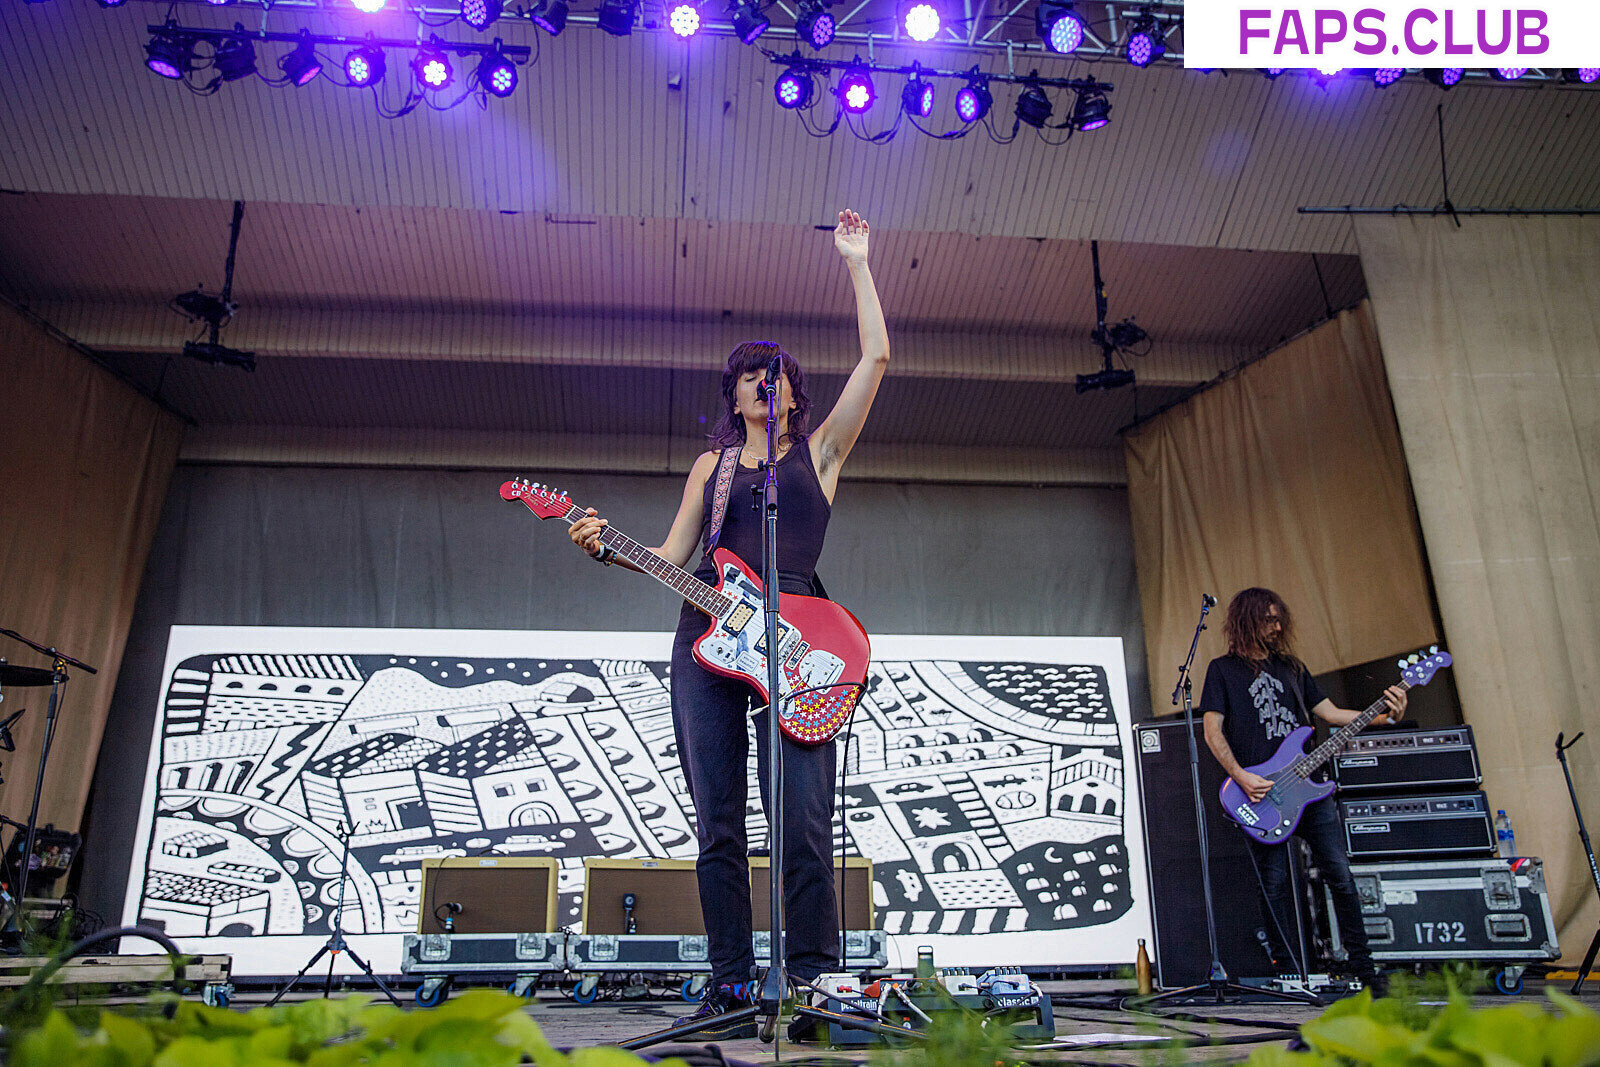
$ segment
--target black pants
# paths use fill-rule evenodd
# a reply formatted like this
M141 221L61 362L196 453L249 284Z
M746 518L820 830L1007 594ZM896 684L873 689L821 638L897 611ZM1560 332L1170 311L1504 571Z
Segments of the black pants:
M1350 971L1360 974L1369 972L1373 967L1360 906L1344 843L1342 823L1336 802L1331 797L1308 805L1294 833L1306 841L1330 891ZM1265 898L1262 917L1273 956L1283 969L1292 966L1290 961L1298 957L1298 947L1293 955L1285 951L1284 934L1292 936L1296 915L1289 882L1289 853L1285 844L1265 845L1247 839L1260 873Z
M691 647L708 626L708 617L686 605L677 633L672 660L671 700L679 757L695 807L699 848L697 879L704 922L708 933L712 983L749 981L755 961L752 947L752 917L746 829L748 735L746 723L751 702L760 698L747 683L709 672L693 659ZM805 981L839 967L839 950L832 854L837 755L834 743L810 748L783 738L784 811L783 901L785 920L785 960L788 973ZM767 714L761 711L754 720L763 811L767 806L768 736Z

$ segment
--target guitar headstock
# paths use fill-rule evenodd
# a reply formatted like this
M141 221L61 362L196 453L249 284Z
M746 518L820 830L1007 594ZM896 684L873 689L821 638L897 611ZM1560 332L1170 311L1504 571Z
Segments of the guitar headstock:
M1419 651L1399 661L1402 677L1410 686L1425 686L1438 670L1452 665L1451 655L1436 646L1432 646L1425 652Z
M520 479L513 479L501 484L500 495L507 501L520 501L543 519L565 518L573 506L572 502L565 491Z

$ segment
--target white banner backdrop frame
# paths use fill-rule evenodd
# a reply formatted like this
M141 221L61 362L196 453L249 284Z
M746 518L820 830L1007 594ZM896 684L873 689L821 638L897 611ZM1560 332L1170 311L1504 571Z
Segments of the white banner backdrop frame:
M556 855L561 862L559 923L577 928L584 856L693 858L697 849L669 717L670 632L173 626L171 630L122 921L162 924L188 952L231 954L239 975L292 975L326 939L338 885L338 822L358 823L345 892L345 931L350 944L380 973L399 972L400 934L416 930L419 862L427 854ZM1010 965L1044 968L1126 965L1153 929L1121 638L885 635L873 638L873 667L846 762L846 794L837 823L852 851L874 859L874 912L889 937L891 966L910 967L920 945L932 945L942 966ZM750 840L764 837L751 752Z

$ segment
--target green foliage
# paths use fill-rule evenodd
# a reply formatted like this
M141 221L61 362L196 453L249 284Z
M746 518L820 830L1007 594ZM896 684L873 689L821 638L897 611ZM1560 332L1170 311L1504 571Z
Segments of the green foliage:
M1016 1039L1010 1026L997 1017L985 1017L973 1010L945 1010L931 1013L931 1025L926 1030L928 1040L900 1049L879 1049L872 1056L873 1067L1011 1067L1018 1067L1023 1061L1022 1054L1012 1047Z
M1341 1001L1302 1027L1302 1036L1311 1050L1296 1053L1280 1047L1259 1049L1249 1060L1250 1067L1344 1067L1351 1064L1384 1067L1588 1067L1600 1064L1600 1014L1556 990L1548 988L1549 1008L1531 1001L1475 1010L1451 974L1445 976L1445 1005L1431 1013L1406 997L1373 1000L1368 991Z
M58 1010L15 1039L11 1061L17 1067L290 1067L301 1064L313 1067L414 1067L497 1067L531 1061L541 1067L641 1067L644 1061L620 1049L579 1049L568 1055L552 1048L523 1008L526 1002L501 991L479 990L462 993L436 1009L409 1012L359 996L333 1000L318 999L239 1012L169 998L164 1013L144 1021L102 1010L92 1028L80 1029Z

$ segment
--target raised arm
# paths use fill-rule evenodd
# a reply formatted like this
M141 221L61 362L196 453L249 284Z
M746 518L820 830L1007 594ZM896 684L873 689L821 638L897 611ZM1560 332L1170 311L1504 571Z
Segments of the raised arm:
M832 499L840 468L860 434L887 366L890 353L885 320L868 263L868 224L853 211L840 211L834 235L835 245L845 261L855 295L861 356L832 411L811 436L811 445L817 473L827 496Z

